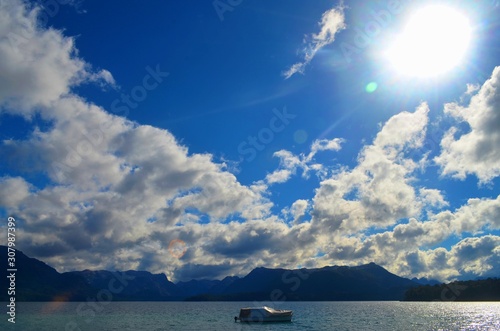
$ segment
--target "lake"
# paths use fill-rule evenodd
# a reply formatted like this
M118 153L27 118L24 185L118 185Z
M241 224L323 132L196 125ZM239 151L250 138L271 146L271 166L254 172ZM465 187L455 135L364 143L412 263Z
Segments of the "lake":
M269 324L256 324L234 323L234 316L238 315L240 307L263 305L262 303L242 302L104 302L84 303L73 302L69 303L17 303L16 324L7 323L7 314L3 313L3 320L0 324L2 330L32 330L36 331L51 330L174 330L220 331L271 330L385 330L500 330L500 303L420 302L284 302L273 306L279 309L294 309L294 316L291 323Z

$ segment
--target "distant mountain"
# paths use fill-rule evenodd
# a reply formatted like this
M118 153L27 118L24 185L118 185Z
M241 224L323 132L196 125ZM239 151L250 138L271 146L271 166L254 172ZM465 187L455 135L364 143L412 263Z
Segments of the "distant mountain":
M426 277L418 278L415 277L411 279L411 280L421 285L438 285L443 283L439 281L438 280L425 278Z
M78 275L68 274L60 274L55 269L36 259L28 257L17 249L15 257L17 271L15 274L15 295L16 301L84 301L89 296L95 296L97 291L86 283L84 279ZM0 301L6 301L9 299L7 291L9 284L7 266L3 265L0 275L0 285L2 290L0 292ZM0 258L7 263L7 255L8 251L6 246L0 246Z
M458 281L446 284L418 286L410 289L405 293L404 300L407 301L500 301L500 279L496 278L490 278L484 280Z
M94 271L89 270L60 273L46 264L34 258L30 258L20 251L16 249L16 291L15 295L16 301L85 301L89 298L95 298L102 300L108 300L121 301L125 300L136 301L157 301L180 300L186 297L182 290L177 287L174 283L170 282L164 274L154 274L144 271L128 271L124 272ZM3 265L0 283L1 289L7 289L9 285L7 277L7 267ZM0 258L7 263L7 247L0 245ZM7 301L9 297L6 290L0 290L0 301Z
M239 277L233 276L229 276L221 280L192 280L185 282L180 282L176 283L177 287L183 292L186 297L192 297L209 293L218 295L224 293L231 284L240 279Z
M209 300L259 300L272 301L291 300L295 301L324 300L332 301L339 300L402 300L407 289L419 285L412 281L395 275L373 263L355 267L337 266L314 269L279 269L257 268L244 277L235 281L221 294L212 293L190 299Z
M28 257L20 251L16 251L16 301L85 301L89 298L96 298L101 300L156 301L189 300L232 300L285 301L330 300L443 300L443 297L453 300L500 300L500 280L492 279L428 286L419 286L423 279L410 280L393 274L373 263L354 267L334 266L312 269L282 269L256 268L243 278L235 277L227 277L222 280L193 280L174 284L163 274L155 274L145 271L132 271L118 272L89 270L60 273L53 268L36 259ZM1 274L0 286L5 290L0 290L0 301L8 300L7 289L9 285L7 277L7 267L4 263ZM7 247L0 245L0 259L7 263Z
M65 273L78 277L82 277L88 285L97 290L109 290L113 295L115 300L148 301L164 301L179 300L185 297L183 291L177 287L174 283L170 282L164 274L154 274L144 271L127 271L123 272L97 271L86 270Z

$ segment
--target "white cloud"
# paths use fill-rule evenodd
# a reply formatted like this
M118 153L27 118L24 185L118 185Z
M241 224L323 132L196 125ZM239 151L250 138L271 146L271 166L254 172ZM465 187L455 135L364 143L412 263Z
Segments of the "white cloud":
M450 227L453 232L458 235L462 235L463 233L467 233L477 235L486 229L491 230L500 230L500 195L495 199L482 199L474 198L468 200L466 205L460 208L454 215L455 216L450 222Z
M305 68L311 61L319 50L325 46L334 42L337 33L345 28L345 23L344 8L342 4L323 13L321 21L319 24L321 28L319 33L312 35L308 44L304 50L305 55L303 61L296 63L283 73L283 76L287 79L297 73L303 73Z
M334 138L336 139L329 140L325 139L317 140L314 141L311 147L311 151L307 158L307 159L311 160L318 151L324 151L328 150L333 151L338 151L341 149L341 145L344 141L345 140L338 138Z
M316 140L312 143L310 152L307 155L303 154L295 155L291 152L286 150L281 150L274 153L273 156L280 158L280 165L278 169L266 176L266 180L267 184L284 183L288 181L292 176L296 174L297 170L302 169L302 178L308 178L310 171L314 172L318 177L323 178L326 174L328 170L322 164L314 163L314 156L321 151L339 151L344 140L339 138L335 138L331 140L324 139L320 140Z
M450 260L457 270L461 271L462 277L479 276L497 276L500 271L500 250L497 248L500 247L500 237L491 235L486 235L479 238L467 238L461 241L451 249Z
M445 199L442 194L441 190L433 189L421 188L419 191L419 195L421 200L424 205L441 208L444 207L448 206L449 204Z
M449 175L459 179L464 179L469 173L478 177L480 183L486 183L500 175L500 111L500 66L494 69L492 75L472 98L467 106L462 106L456 103L447 104L444 111L459 121L465 122L470 128L470 132L461 134L458 128L454 127L447 132L441 142L442 151L440 155L435 158L436 163L440 165L443 175Z
M0 101L3 105L4 111L19 114L26 117L30 117L38 106L48 106L62 96L70 93L72 87L87 81L96 81L103 80L109 83L114 81L110 73L104 70L99 73L94 73L90 70L90 66L78 58L73 39L63 36L60 31L53 29L44 29L37 26L36 17L40 8L28 9L21 0L0 0L0 37L1 41L0 46L0 77Z
M272 204L264 197L266 188L261 185L246 186L239 183L234 175L225 170L225 165L215 162L210 154L192 154L168 131L145 125L139 125L113 115L71 93L71 88L84 81L115 84L111 74L104 69L96 73L86 70L91 66L77 57L72 39L64 37L60 31L36 27L36 11L26 10L22 1L2 1L0 8L0 36L23 36L17 44L6 38L0 39L0 53L5 60L0 65L0 106L8 112L29 118L37 111L52 122L44 132L35 128L25 139L5 140L0 144L0 154L7 165L23 173L38 176L48 175L48 184L39 189L22 178L1 177L0 202L7 212L24 221L18 230L21 235L18 243L27 253L37 257L45 257L57 267L67 270L89 268L117 268L130 269L143 265L141 261L147 257L146 247L159 247L162 256L169 256L167 248L169 243L160 239L175 239L176 223L197 223L206 218L213 222L226 222L236 218L247 220L267 220ZM170 264L170 260L154 267L165 270ZM246 224L264 228L259 222ZM191 238L190 245L201 238Z
M357 264L375 261L397 274L409 277L425 277L448 281L460 276L464 277L465 264L469 264L470 276L487 275L494 275L495 258L498 262L498 249L493 248L490 239L482 239L488 236L473 238L467 238L455 244L448 250L440 247L431 249L453 236L461 236L467 233L477 235L485 228L492 231L500 229L500 195L495 199L470 199L467 204L454 211L444 211L432 216L427 221L420 221L414 218L403 224L396 225L393 230L374 234L365 237L359 234L353 237L336 237L330 245L326 244L324 249L328 252L325 263L330 264L332 260L338 263L352 263ZM477 243L488 243L485 250ZM489 236L496 240L500 237ZM470 262L463 263L466 260Z
M293 174L291 170L289 169L279 169L274 172L267 175L266 177L266 181L268 184L283 183L287 181L291 178Z
M23 178L17 177L13 178L9 177L0 177L0 186L3 188L0 191L0 206L3 206L7 208L14 208L21 204L24 199L29 196L30 185Z
M467 89L465 93L467 95L472 95L479 90L481 86L478 84L467 84Z
M434 234L423 231L416 220L412 220L404 229L398 227L394 232L389 232L373 235L364 240L354 237L343 237L335 239L335 243L325 250L329 253L315 263L322 265L331 265L333 260L338 264L350 264L355 265L374 261L396 274L406 277L425 277L439 280L444 282L453 280L459 277L463 279L472 278L479 276L495 276L498 272L499 251L498 246L499 237L489 235L464 239L448 249L441 247L431 249L425 248L426 243L435 242L441 242L445 237L426 237ZM437 225L433 230L439 231Z
M299 224L304 221L304 219L307 215L307 214L310 204L308 200L300 199L298 200L297 200L292 204L290 208L285 208L282 210L282 214L283 212L285 218L290 219L291 219L292 224L296 225Z
M411 183L411 176L416 167L415 161L405 158L405 150L421 147L426 128L428 108L426 104L422 104L414 113L402 112L390 118L377 135L372 145L365 146L358 157L358 164L354 169L341 171L330 178L323 181L317 190L314 198L313 223L317 231L328 233L339 231L343 233L353 233L372 226L377 227L384 227L393 224L399 219L418 215L421 207L417 199L417 195Z
M414 113L402 112L392 117L386 122L381 130L377 135L374 144L388 151L393 148L397 152L401 151L405 148L417 148L421 146L425 137L428 120L427 114L429 111L427 103L422 103Z
M98 72L88 74L87 79L90 82L92 82L100 84L103 86L110 86L114 88L117 88L117 84L114 78L111 73L107 70L103 69Z

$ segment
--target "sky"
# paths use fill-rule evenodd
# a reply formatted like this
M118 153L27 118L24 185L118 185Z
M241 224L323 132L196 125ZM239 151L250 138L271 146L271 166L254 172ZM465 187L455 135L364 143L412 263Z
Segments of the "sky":
M190 1L0 0L0 192L1 244L7 243L7 217L16 219L16 247L63 272L75 270L142 270L166 274L170 280L221 279L229 275L243 276L256 267L314 268L332 265L357 265L374 262L400 276L449 280L497 276L500 272L500 71L500 3L496 1L300 1L230 0Z

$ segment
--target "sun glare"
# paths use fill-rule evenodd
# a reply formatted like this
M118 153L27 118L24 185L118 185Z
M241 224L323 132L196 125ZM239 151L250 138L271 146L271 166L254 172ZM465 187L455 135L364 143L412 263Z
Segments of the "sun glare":
M440 5L432 5L419 10L412 16L402 32L387 53L391 66L400 74L419 77L428 77L437 76L449 71L461 63L468 48L472 32L471 26L468 18L455 9Z

